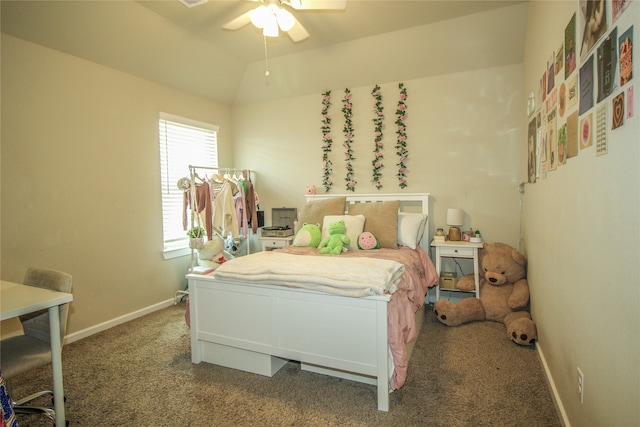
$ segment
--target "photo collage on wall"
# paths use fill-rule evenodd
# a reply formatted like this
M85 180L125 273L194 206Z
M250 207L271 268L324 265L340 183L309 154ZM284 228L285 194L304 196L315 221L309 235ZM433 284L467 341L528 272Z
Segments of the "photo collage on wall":
M578 11L569 18L564 30L564 38L555 51L550 53L537 87L531 91L528 110L529 118L527 134L528 160L528 182L534 183L578 155L584 150L593 150L597 157L608 153L608 134L624 125L625 121L634 116L633 55L633 25L618 26L632 0L577 0Z

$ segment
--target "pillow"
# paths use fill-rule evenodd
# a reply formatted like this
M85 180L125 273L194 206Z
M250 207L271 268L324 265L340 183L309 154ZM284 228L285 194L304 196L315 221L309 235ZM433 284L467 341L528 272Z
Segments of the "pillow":
M362 233L365 225L365 215L357 215L353 216L349 215L326 215L323 220L322 233L321 242L330 237L329 236L329 224L341 220L345 221L346 234L350 240L350 245L343 245L349 250L359 250L357 244L359 235Z
M298 223L301 224L307 223L308 224L323 224L323 218L327 215L344 215L345 209L346 197L337 197L328 199L314 200L306 203L299 214Z
M410 213L398 212L398 232L397 241L399 245L406 246L414 250L419 244L425 229L427 215L416 213Z
M381 248L397 248L398 220L398 212L400 201L394 201L378 202L349 204L348 211L349 215L364 215L366 219L364 231L372 233L377 239Z

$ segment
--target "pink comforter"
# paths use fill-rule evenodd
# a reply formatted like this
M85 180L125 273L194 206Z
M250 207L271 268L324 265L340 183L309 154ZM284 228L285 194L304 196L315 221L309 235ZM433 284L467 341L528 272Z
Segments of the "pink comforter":
M423 307L428 289L439 283L435 267L427 253L420 246L415 250L403 247L398 249L383 249L363 251L349 251L338 256L345 257L369 257L393 260L405 265L405 270L398 285L398 290L392 295L388 309L388 339L394 362L393 382L392 387L397 390L404 385L407 376L408 362L406 350L406 344L417 337L417 330L415 322L415 313ZM307 247L302 248L289 246L278 250L284 252L303 255L319 255L318 249ZM330 257L332 255L320 255Z

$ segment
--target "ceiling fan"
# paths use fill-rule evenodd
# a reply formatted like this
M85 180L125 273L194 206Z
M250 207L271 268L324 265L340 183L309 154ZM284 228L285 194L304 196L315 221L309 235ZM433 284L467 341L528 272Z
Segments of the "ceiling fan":
M346 8L346 0L251 0L261 3L258 7L247 12L230 21L223 25L223 29L230 30L236 30L250 23L263 30L263 35L267 37L277 37L280 31L286 32L294 42L299 42L309 37L309 34L304 27L288 9L289 8L296 10L342 10Z

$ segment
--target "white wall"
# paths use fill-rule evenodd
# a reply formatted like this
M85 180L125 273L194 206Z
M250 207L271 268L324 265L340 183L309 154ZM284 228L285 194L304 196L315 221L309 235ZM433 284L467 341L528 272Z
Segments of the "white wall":
M90 62L8 36L2 35L2 154L1 158L2 222L2 279L21 282L27 267L32 265L69 272L73 276L74 300L71 306L68 329L71 334L170 299L187 283L184 276L188 266L188 257L165 261L162 255L161 197L159 189L158 112L162 111L216 124L222 129L219 135L221 162L232 163L230 107L190 95Z
M630 426L640 424L640 322L638 278L640 274L640 176L638 166L640 160L638 103L636 94L634 118L626 119L623 127L611 131L611 96L604 101L609 104L607 131L609 141L608 154L596 158L594 146L586 149L535 184L527 184L524 199L524 241L529 263L528 276L531 289L532 313L537 323L539 336L538 349L543 357L567 422L576 426ZM574 12L579 16L578 2L534 1L530 2L524 68L524 93L535 88L545 68L547 59L563 42L565 27ZM640 39L640 2L634 1L627 12L617 23L619 35L633 24L636 47ZM580 403L577 393L577 370L578 366L585 375L584 403ZM634 78L632 84L637 88L638 54L634 51ZM578 19L578 36L580 41L582 23ZM524 158L520 166L527 168ZM611 9L607 9L611 23ZM520 111L525 115L524 104Z

